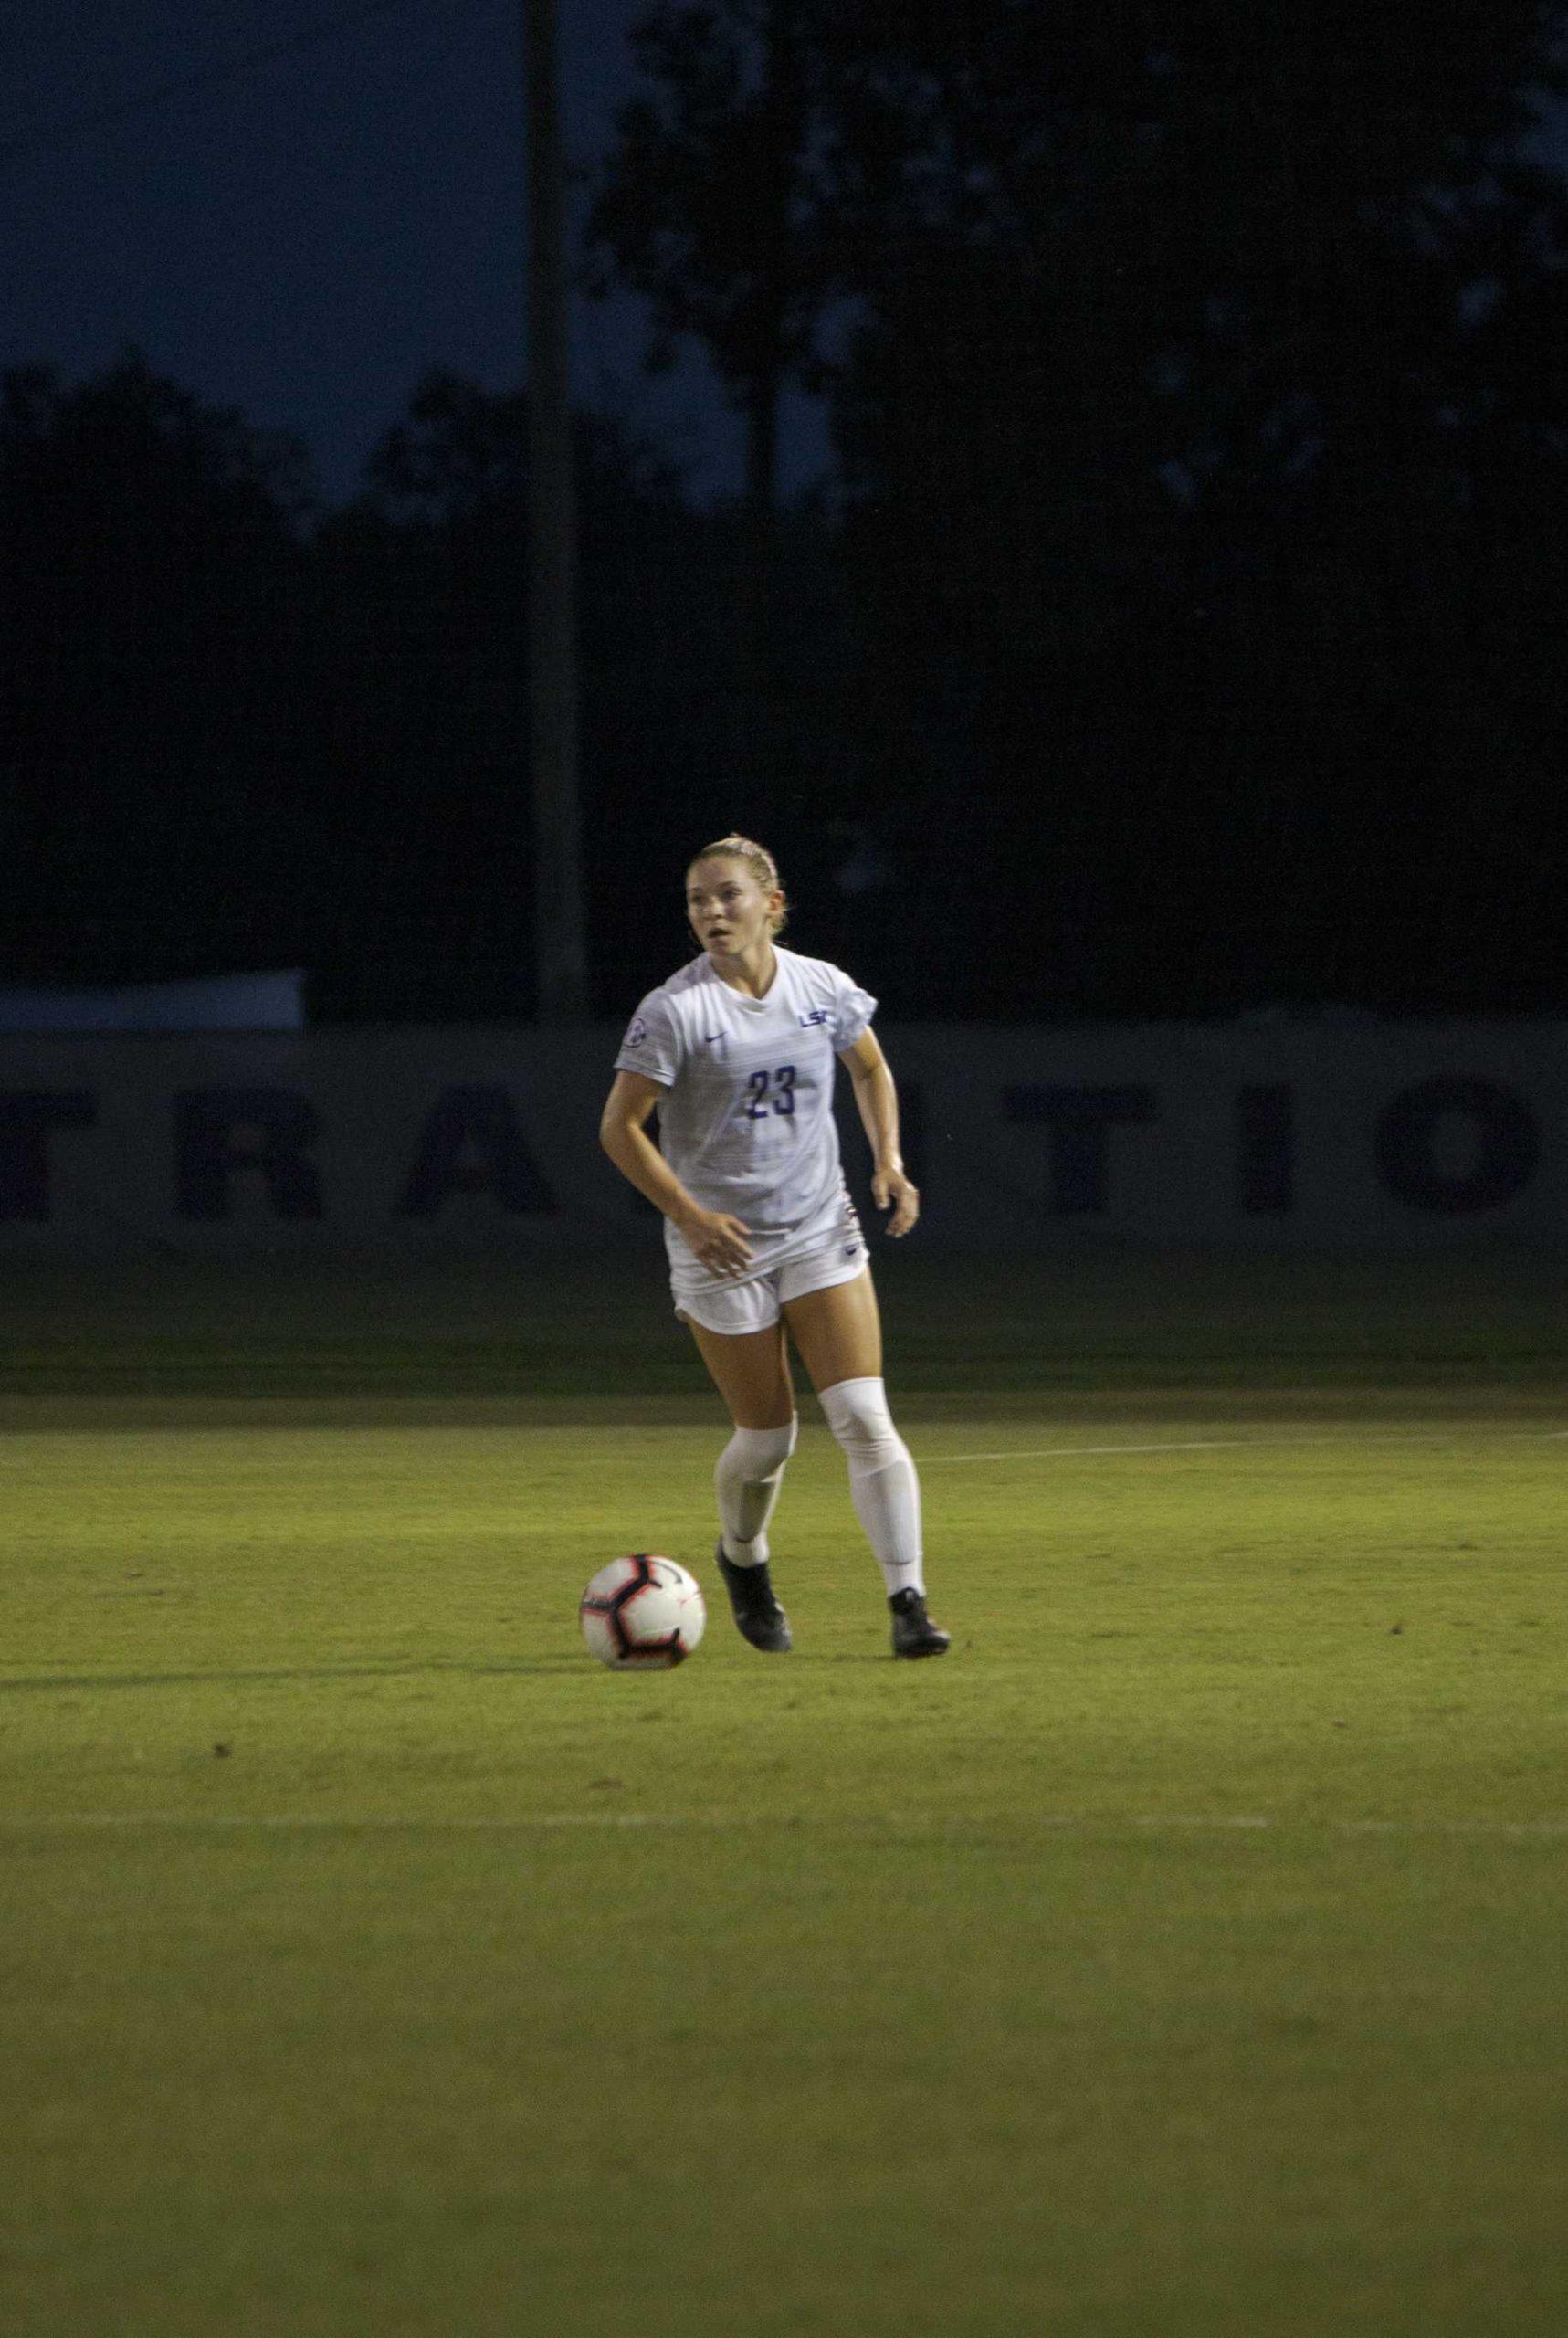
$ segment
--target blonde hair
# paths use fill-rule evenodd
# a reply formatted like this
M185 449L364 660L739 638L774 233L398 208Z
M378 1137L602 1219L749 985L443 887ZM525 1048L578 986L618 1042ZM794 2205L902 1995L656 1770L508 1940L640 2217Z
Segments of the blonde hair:
M761 844L733 832L724 837L703 847L688 864L688 871L699 862L709 858L721 857L742 861L763 892L784 891L776 863L772 854ZM783 908L772 914L769 932L775 936L782 932L788 920L790 906L786 896Z

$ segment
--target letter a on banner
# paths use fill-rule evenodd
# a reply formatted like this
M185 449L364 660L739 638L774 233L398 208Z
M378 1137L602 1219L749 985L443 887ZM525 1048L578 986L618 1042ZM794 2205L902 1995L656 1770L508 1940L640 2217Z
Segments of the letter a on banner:
M403 1216L431 1217L451 1193L490 1193L503 1210L513 1215L559 1215L559 1206L544 1180L519 1127L509 1091L501 1086L467 1086L446 1089L425 1123L420 1151L396 1213Z

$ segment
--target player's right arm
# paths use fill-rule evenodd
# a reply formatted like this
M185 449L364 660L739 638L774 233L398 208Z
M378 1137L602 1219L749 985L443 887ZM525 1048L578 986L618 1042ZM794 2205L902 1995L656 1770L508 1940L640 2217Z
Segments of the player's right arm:
M715 1272L738 1272L751 1260L746 1227L733 1216L704 1210L682 1185L647 1134L645 1125L664 1091L662 1084L641 1073L618 1070L601 1118L599 1141L622 1174L670 1219L699 1260Z

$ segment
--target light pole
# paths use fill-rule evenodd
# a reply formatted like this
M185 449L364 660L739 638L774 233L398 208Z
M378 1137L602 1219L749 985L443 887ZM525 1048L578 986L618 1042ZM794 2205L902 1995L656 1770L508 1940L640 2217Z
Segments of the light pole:
M536 1015L542 1024L584 1020L588 1006L583 904L575 590L576 563L563 152L560 127L557 0L522 0L527 163L528 596L529 739L533 816Z

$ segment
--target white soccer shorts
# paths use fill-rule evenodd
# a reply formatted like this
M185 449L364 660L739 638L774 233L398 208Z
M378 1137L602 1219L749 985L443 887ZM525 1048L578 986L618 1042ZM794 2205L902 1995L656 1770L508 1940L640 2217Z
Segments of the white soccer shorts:
M867 1269L868 1255L863 1239L857 1237L851 1249L841 1233L763 1275L739 1280L714 1275L700 1290L671 1282L677 1317L695 1322L710 1332L733 1336L763 1331L778 1322L786 1301L857 1279Z

